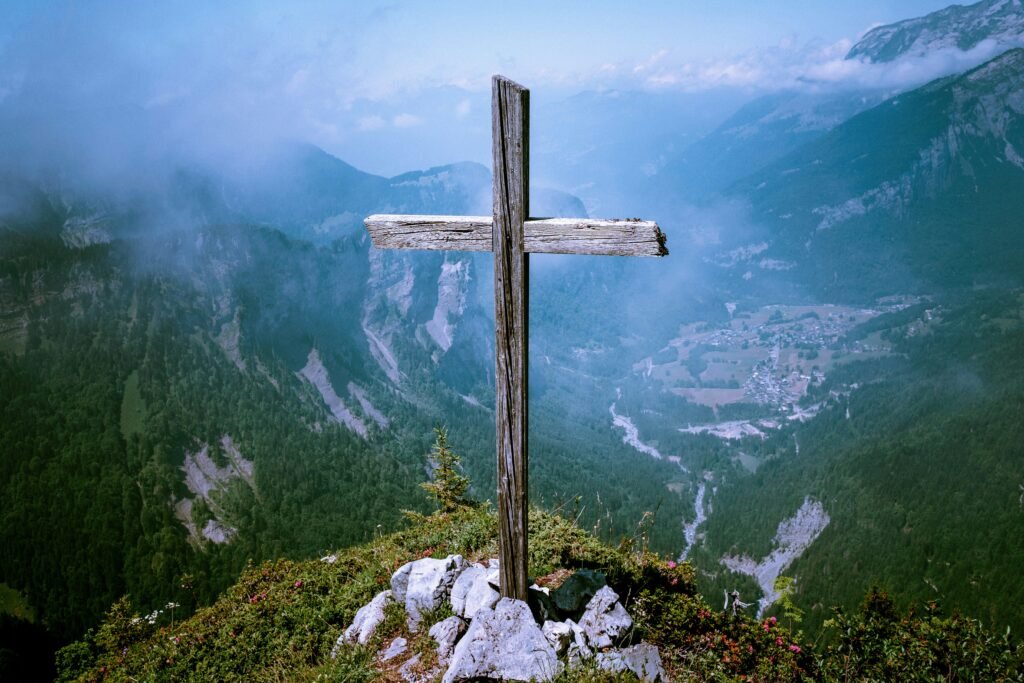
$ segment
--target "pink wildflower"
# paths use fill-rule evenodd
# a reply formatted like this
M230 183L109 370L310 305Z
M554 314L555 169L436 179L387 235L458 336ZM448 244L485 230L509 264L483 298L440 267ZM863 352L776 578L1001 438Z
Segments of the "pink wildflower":
M301 579L295 581L294 586L296 588L301 588L303 584L303 583Z
M678 566L676 562L671 560L670 559L667 563L667 567L670 569L674 569Z
M790 644L789 650L797 654L801 652L801 648L797 645L796 644L792 644L791 646Z
M769 622L773 625L775 625L777 623L777 619L774 615L769 618Z
M776 639L776 644L779 646L783 646L784 644L783 639L780 637Z

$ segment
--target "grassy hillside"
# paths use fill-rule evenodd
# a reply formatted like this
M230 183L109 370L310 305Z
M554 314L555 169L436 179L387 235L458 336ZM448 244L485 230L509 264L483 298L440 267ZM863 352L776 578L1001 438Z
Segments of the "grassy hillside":
M251 567L211 606L184 620L176 619L171 606L147 618L136 616L126 599L114 604L101 627L58 653L59 680L98 681L166 680L327 681L394 680L393 665L384 665L375 657L378 650L399 635L410 638L412 652L429 653L434 646L423 628L416 637L406 631L401 612L392 613L366 647L346 646L333 661L328 652L357 609L388 584L391 573L405 562L424 557L460 553L472 560L495 556L495 515L485 507L471 507L446 515L433 515L408 529L338 553L334 564L317 559L300 562L278 560ZM896 614L884 595L872 593L857 616L836 615L833 644L817 647L801 641L772 619L762 622L728 616L707 605L694 592L692 569L686 564L674 566L643 550L642 536L617 549L609 548L564 518L532 510L529 573L555 582L581 566L602 569L634 618L634 638L658 644L668 674L675 680L843 680L884 677L893 680L1015 680L1024 674L1024 648L1007 638L986 633L970 620L942 618L932 613L904 619ZM561 674L560 681L627 680L586 668ZM432 623L448 615L439 613L427 618Z

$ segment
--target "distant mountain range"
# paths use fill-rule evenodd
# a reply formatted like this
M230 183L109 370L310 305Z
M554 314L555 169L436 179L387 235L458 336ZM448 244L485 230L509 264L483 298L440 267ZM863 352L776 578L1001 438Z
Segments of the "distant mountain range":
M591 92L554 107L580 122L577 138L547 141L535 181L590 173L576 195L534 187L530 203L535 215L584 215L588 206L648 214L670 226L670 257L656 262L536 257L531 272L531 484L535 502L569 511L608 541L628 536L674 558L687 549L716 595L730 582L742 581L745 601L759 584L720 565L726 553L742 568L772 556L775 529L786 534L809 517L826 553L803 537L796 600L825 618L823 599L846 604L863 593L867 573L902 582L900 597L921 597L920 567L947 563L935 579L946 594L1001 623L1013 618L990 588L955 589L984 583L969 573L974 561L1003 582L1021 545L1007 533L1016 521L1012 425L1024 381L1019 363L1020 291L1024 277L1024 50L1009 49L970 69L903 92L782 92L746 104L698 142L690 134L707 123L691 112L672 127L673 109L693 105L690 95L670 100ZM426 478L431 426L445 423L482 500L494 491L490 256L377 251L369 247L361 219L375 212L489 214L491 174L482 164L457 163L385 178L369 174L313 146L288 144L249 168L220 172L199 164L173 163L105 190L58 169L20 175L7 166L0 187L0 498L0 578L52 628L69 636L91 625L125 591L144 607L179 599L187 583L189 608L211 600L249 559L312 555L401 525L400 508L427 509L417 485ZM939 50L1015 44L1024 24L1020 2L1007 0L958 7L868 32L847 58L882 64ZM1003 555L984 558L973 541L938 542L942 520L929 505L959 495L966 528L991 518ZM901 539L898 572L876 551L862 566L849 557ZM973 463L991 469L969 489L955 482ZM877 463L905 486L891 491L884 477L861 477ZM999 491L999 514L982 505L985 487ZM857 530L859 519L889 525L876 535ZM921 469L925 454L941 467Z
M864 59L876 63L891 62L906 56L920 56L950 48L966 51L972 50L984 42L994 43L993 50L1002 50L1024 44L1024 8L1019 0L985 0L971 5L954 5L918 18L914 18L875 28L866 33L849 51L846 59Z
M659 192L678 193L690 201L704 201L711 195L722 192L732 183L765 167L805 144L822 136L839 124L897 94L892 87L871 88L808 82L806 87L762 96L745 105L713 131L682 150L670 152L656 183ZM960 54L948 63L966 68L977 65L1011 48L1024 45L1024 11L1019 0L987 0L968 6L955 5L922 17L875 28L864 35L848 52L846 60L862 60L873 63L888 63L936 55L942 50L969 51L984 43L985 49L973 54Z

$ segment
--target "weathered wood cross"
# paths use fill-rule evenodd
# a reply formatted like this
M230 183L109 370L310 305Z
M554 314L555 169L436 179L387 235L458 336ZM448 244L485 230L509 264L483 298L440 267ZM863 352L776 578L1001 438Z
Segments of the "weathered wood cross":
M373 215L364 220L375 247L383 249L410 249L492 251L494 255L494 280L496 336L496 436L497 440L500 589L501 595L527 601L527 515L528 511L527 448L528 287L529 253L647 256L666 256L665 238L655 222L636 219L608 220L577 218L529 219L529 90L503 77L493 76L492 89L493 216L475 217L459 216Z

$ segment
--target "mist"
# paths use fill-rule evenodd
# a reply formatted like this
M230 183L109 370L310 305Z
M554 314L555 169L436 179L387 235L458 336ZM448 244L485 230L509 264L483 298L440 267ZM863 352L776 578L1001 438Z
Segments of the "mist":
M465 160L489 164L489 74L505 70L535 90L534 180L586 196L596 168L586 146L617 144L602 153L620 163L609 172L625 179L657 169L659 156L705 135L746 100L779 87L856 87L879 84L878 68L840 60L843 44L785 38L776 47L758 48L736 56L695 54L666 43L656 48L628 44L617 51L582 53L558 66L529 50L516 57L486 52L486 42L475 38L455 49L458 62L445 55L443 39L449 32L469 29L486 18L473 12L442 29L453 8L441 6L426 36L416 34L419 11L402 5L312 3L285 11L267 2L240 7L184 2L171 7L116 2L83 4L61 2L5 9L0 48L0 169L17 176L46 180L115 199L157 193L182 166L235 178L273 167L285 145L309 142L367 171L385 176ZM886 71L892 87L918 82L982 58L990 46L970 54ZM595 211L629 209L607 197L608 182L600 182L584 201ZM537 27L525 46L539 42L553 29L543 14L515 19ZM628 32L657 18L645 10L622 28ZM600 16L580 15L580 31ZM573 97L580 92L598 93L586 100Z

